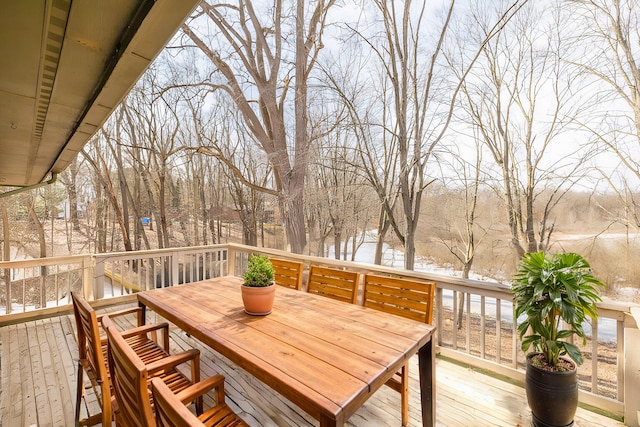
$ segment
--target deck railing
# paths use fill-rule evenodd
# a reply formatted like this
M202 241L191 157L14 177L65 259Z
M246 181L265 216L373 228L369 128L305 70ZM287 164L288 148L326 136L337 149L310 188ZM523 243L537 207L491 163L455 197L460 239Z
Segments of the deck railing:
M96 300L132 298L137 291L191 282L228 274L241 275L244 271L249 254L256 253L302 261L308 266L315 263L367 273L372 272L433 281L437 286L435 314L437 348L441 355L524 382L524 354L520 349L509 287L499 284L374 265L292 254L282 251L231 244L198 247L76 256L22 261L0 262L0 325L58 313L69 308L69 294L71 290L82 291L86 298ZM582 402L624 417L627 425L638 426L640 403L635 396L640 387L640 331L628 305L607 302L599 304L599 321L587 327L590 337L583 351L585 362L578 371Z

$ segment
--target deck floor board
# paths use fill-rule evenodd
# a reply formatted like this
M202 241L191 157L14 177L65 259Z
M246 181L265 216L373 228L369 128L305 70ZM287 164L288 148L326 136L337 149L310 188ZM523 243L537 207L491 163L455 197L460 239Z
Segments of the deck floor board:
M35 426L57 426L73 425L77 368L77 344L75 336L75 323L72 315L65 315L0 328L0 426L8 427ZM465 426L530 426L529 415L524 388L438 358L436 366L437 425L449 427ZM175 353L191 348L198 348L202 354L202 376L207 377L216 372L224 374L227 403L252 426L318 426L318 422L312 419L295 405L255 379L251 375L177 328L172 327L170 335L171 351ZM354 427L383 426L400 426L400 394L382 386L346 424ZM410 426L421 426L417 361L415 357L411 360L410 379ZM607 417L579 408L575 420L575 426L614 427L624 425ZM83 401L83 413L96 411L98 407L95 394L90 387L85 389ZM118 326L125 328L133 326L133 319L117 319ZM148 313L148 322L162 321L153 313ZM209 395L204 403L211 403Z

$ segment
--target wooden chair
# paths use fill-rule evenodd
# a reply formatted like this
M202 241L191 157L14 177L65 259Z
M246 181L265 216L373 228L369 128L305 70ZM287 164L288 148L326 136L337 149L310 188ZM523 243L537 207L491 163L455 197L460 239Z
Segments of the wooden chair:
M427 323L432 324L435 287L434 283L425 282L367 274L365 278L363 301L364 306L407 318ZM401 413L402 425L406 427L408 420L409 367L407 360L403 367L385 384L401 394Z
M99 323L101 319L88 302L72 291L73 308L76 324L78 347L79 352L75 415L76 425L111 425L112 411L109 375L107 364L107 338L101 337ZM144 360L151 360L163 357L168 353L169 344L168 339L168 323L143 326L142 310L138 307L110 313L111 318L134 313L138 315L137 328L124 332L129 344ZM101 408L101 412L90 416L84 419L80 419L82 393L84 388L84 372L90 381L99 404ZM149 338L148 334L163 330L164 349L159 347L156 343Z
M269 258L274 268L274 278L276 284L282 286L298 290L302 289L303 272L304 264L300 262L279 259Z
M219 374L201 381L175 395L162 380L154 377L151 381L153 399L155 406L156 423L158 427L173 427L214 426L225 427L248 426L242 419L231 410L225 402L224 385L224 377ZM208 392L214 388L216 405L199 416L194 415L187 407L186 403Z
M199 382L200 370L199 351L195 349L189 350L179 354L171 355L146 363L141 359L127 342L122 334L115 327L108 315L103 317L102 322L108 338L108 360L112 389L118 409L115 413L116 426L125 427L155 427L155 418L151 401L150 378L157 377L176 392L182 391L194 383ZM191 377L192 381L175 367L186 362L191 362ZM198 413L202 413L202 397L196 397L196 409Z
M311 264L307 286L307 292L313 293L350 303L356 303L358 286L360 278L360 274L356 272L342 270L314 265Z

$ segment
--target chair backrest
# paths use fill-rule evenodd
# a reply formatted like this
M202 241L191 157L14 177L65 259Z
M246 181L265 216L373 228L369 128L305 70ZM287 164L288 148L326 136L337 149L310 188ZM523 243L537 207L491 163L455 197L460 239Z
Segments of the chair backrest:
M107 332L108 344L108 359L113 391L118 405L118 411L116 415L117 423L124 427L155 427L155 421L150 399L150 393L148 389L148 372L143 361L135 353L127 343L108 316L104 316L101 321Z
M77 335L80 361L88 366L92 372L87 375L94 375L96 380L100 382L109 380L101 344L100 332L96 313L86 300L81 297L74 292L71 292L76 323Z
M356 272L342 270L314 265L311 264L307 286L307 292L313 293L350 303L356 303L358 286L360 278L360 274Z
M157 378L151 379L152 389L152 393L155 406L156 422L158 427L180 427L201 426L205 425L187 408L161 379Z
M363 297L363 306L371 308L427 323L432 324L435 287L434 283L368 274L365 277L365 281Z
M282 286L298 290L302 290L303 271L304 263L293 261L270 258L270 260L274 268L274 280L276 284Z

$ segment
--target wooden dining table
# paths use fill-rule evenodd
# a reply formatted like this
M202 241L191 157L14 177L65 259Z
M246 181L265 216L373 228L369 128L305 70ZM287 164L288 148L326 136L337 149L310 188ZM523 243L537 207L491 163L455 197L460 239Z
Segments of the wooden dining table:
M433 340L434 326L407 319L372 309L278 286L272 313L265 316L252 316L244 312L241 295L242 278L227 276L187 284L137 293L139 303L143 308L149 308L230 360L294 403L325 426L341 426L402 366L406 359L418 353L423 426L435 426L435 356Z

